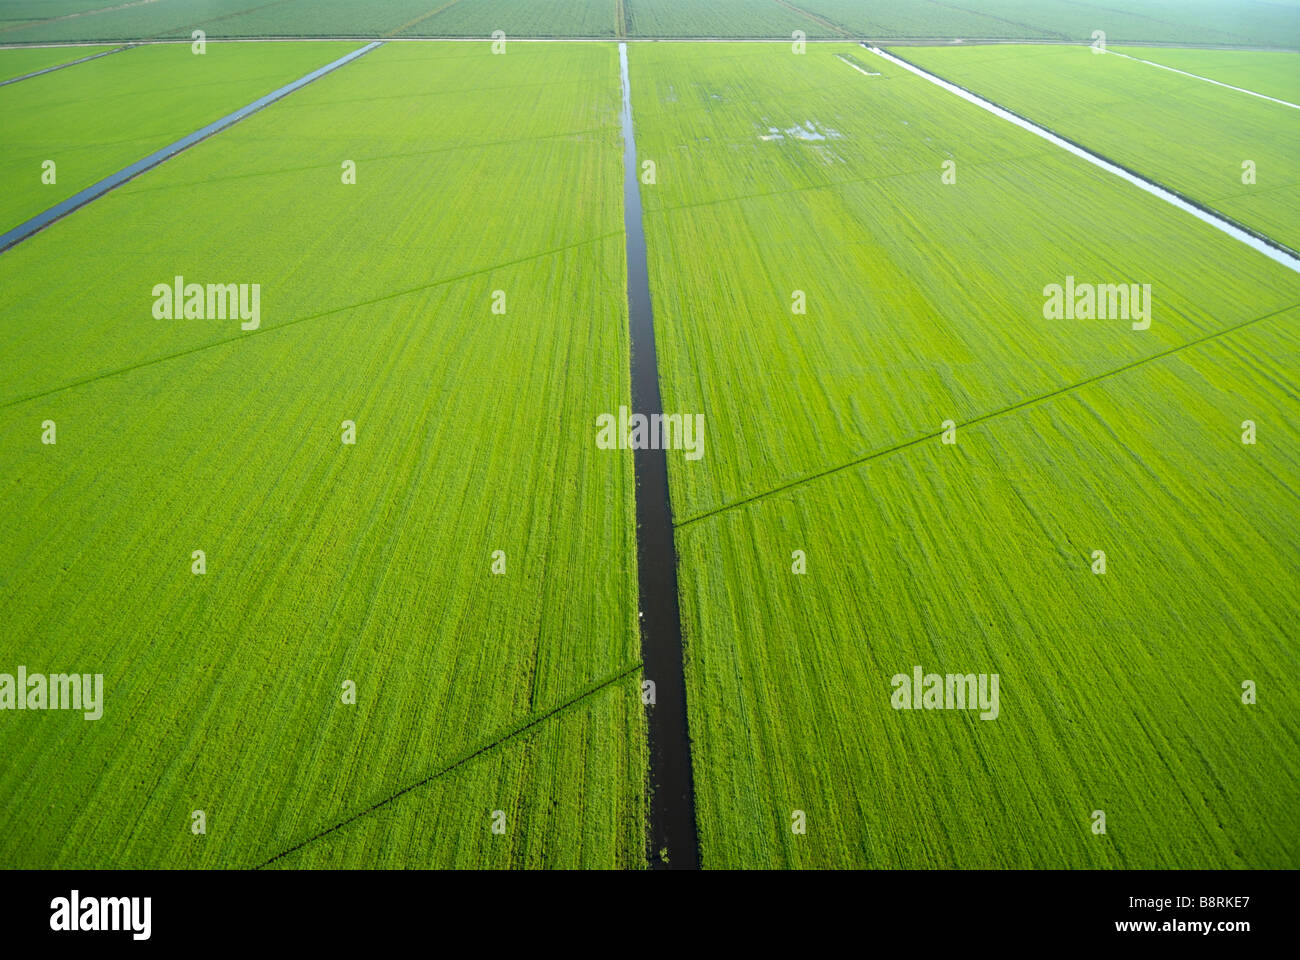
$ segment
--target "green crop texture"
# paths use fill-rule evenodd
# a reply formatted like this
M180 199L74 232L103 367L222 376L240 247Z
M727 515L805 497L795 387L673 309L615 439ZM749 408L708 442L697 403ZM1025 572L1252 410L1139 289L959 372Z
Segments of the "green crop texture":
M614 37L616 9L614 0L538 0L526 3L509 0L395 0L389 2L358 4L349 0L289 0L283 3L255 6L246 11L205 20L198 24L215 36L359 36L446 37L469 36L487 37L498 29L510 36L573 36Z
M856 37L879 39L902 37L925 38L1090 40L1093 30L1102 29L1112 41L1241 44L1300 47L1300 20L1295 7L1255 0L1130 0L1121 6L1108 0L956 0L940 3L912 0L879 3L868 0L791 0L790 5L833 24Z
M575 36L599 38L624 35L650 37L759 37L787 40L796 28L811 37L1017 39L1088 40L1100 28L1113 42L1171 42L1300 48L1300 23L1294 3L1253 0L1129 0L1120 10L1113 0L892 0L579 0L280 0L155 0L141 4L9 2L8 18L0 28L0 42L19 43L188 37L193 29L202 28L212 37L295 36L486 36L499 29L516 36Z
M1300 55L1294 52L1214 50L1197 50L1162 47L1125 47L1111 49L1133 56L1224 83L1244 88L1268 96L1300 103Z
M195 55L187 44L136 48L0 88L0 110L6 119L0 130L0 175L9 186L0 196L0 232L25 221L126 166L355 49L357 44L335 43L287 44L272 57L255 44L210 44L203 55ZM54 161L55 183L43 181L45 161Z
M159 37L188 38L193 30L218 18L219 23L234 15L265 4L250 0L154 0L148 3L119 3L92 0L65 4L23 4L33 21L0 25L0 43L73 42L91 40L139 40Z
M28 20L37 21L79 14L102 9L113 4L107 4L100 0L5 0L3 7L6 20Z
M791 5L765 0L720 0L708 3L688 3L681 0L625 0L630 23L629 32L632 36L701 37L772 37L789 39L793 31L799 30L812 37L835 35L835 31Z
M453 4L426 4L439 12L401 33L405 36L456 35L485 37L498 30L503 31L509 36L562 36L613 37L616 33L616 4L610 0L539 0L525 4L512 0L461 0Z
M860 0L800 0L798 7L840 28L840 32L860 37L876 38L905 36L922 38L943 36L1021 38L1055 35L1056 31L1026 23L988 15L981 10L979 4L937 4L907 0L894 4L874 4Z
M9 79L63 64L113 48L109 46L79 46L69 47L18 49L8 49L0 50L0 80Z
M528 726L500 745L482 753L448 759L428 784L340 826L306 846L287 852L267 865L280 869L333 869L359 866L406 870L414 866L464 869L605 867L638 865L645 839L643 815L631 815L644 804L645 737L638 674L610 683L564 712ZM497 835L483 827L494 809L505 815L506 832Z
M1300 247L1300 169L1294 161L1300 149L1300 130L1295 109L1119 56L1103 55L1081 47L1007 47L975 49L907 48L904 58L1032 120L1295 249ZM1254 164L1254 182L1246 182L1245 162Z
M251 3L246 0L232 0L229 12L211 10L193 24L214 36L245 37L268 36L336 36L381 37L395 35L407 24L421 22L447 3L434 0L385 0L381 2L356 3L351 0L285 0L279 4ZM184 28L169 32L185 37L190 30Z
M894 5L877 5L867 0L809 0L801 5L809 9L834 9L855 8L884 27L873 32L874 37L890 36L901 16L909 17L904 35L938 37L1034 38L1088 40L1094 30L1103 30L1110 40L1263 45L1300 47L1300 27L1294 3L1272 3L1262 0L1132 0L1121 5L1107 0L957 0L941 4L908 2L898 5L899 14L894 12Z
M0 521L0 664L105 674L104 717L92 723L62 713L8 714L0 730L0 863L24 867L250 867L267 862L359 866L381 859L406 865L637 866L644 863L646 742L640 699L632 455L595 447L594 416L630 402L616 51L612 46L534 46L502 56L461 44L394 44L376 50L110 193L0 256L0 311L5 323L0 429L6 508ZM180 273L191 282L260 282L261 327L243 332L237 319L155 320L150 290ZM44 420L57 422L57 445L39 443ZM193 810L207 812L207 835L190 833ZM192 551L206 551L206 574L192 574ZM355 422L356 444L341 443L343 420ZM356 705L341 700L347 680L356 682ZM343 183L344 161L355 162L355 184Z
M639 154L658 161L657 185L643 190L660 355L695 358L698 382L672 381L677 401L725 426L730 441L672 474L674 514L678 522L934 430L948 416L960 421L1300 301L1298 277L1189 215L857 47L820 44L801 57L771 45L640 46L631 51ZM1043 288L1071 276L1086 282L1151 283L1161 319L1141 336L1099 335L1093 323L1042 324ZM807 315L793 322L792 292L806 294ZM867 77L839 58L850 55L882 75ZM1129 330L1123 321L1093 321L1113 335ZM956 184L942 184L942 164L955 163ZM703 351L727 330L725 349ZM871 397L861 395L864 377L875 385ZM702 257L702 250L726 251L725 257Z
M698 820L705 866L1294 866L1298 859L1295 698L1283 678L1295 668L1297 524L1292 479L1300 459L1294 407L1300 277L1185 213L857 47L725 46L638 47L630 52L639 156L657 160L657 184L642 188L664 410L704 413L709 429L703 460L670 453ZM1001 675L1002 714L991 722L964 711L894 711L890 679L918 665L927 672ZM1047 320L1043 289L1070 276L1082 282L1151 284L1151 328L1135 331L1127 319ZM1280 700L1266 716L1240 704L1241 680L1263 677ZM1268 450L1239 442L1245 419L1272 425ZM1089 816L1100 808L1112 824L1104 837L1091 834ZM1092 572L1094 549L1110 556L1106 574ZM791 832L793 810L806 813L807 834ZM792 573L793 551L806 553L807 574ZM942 423L952 420L958 443L942 443ZM807 313L792 312L794 290L804 293ZM956 182L943 183L944 162L955 162ZM843 56L881 75L863 76Z
M1300 0L147 0L0 0L0 81L125 45L128 49L0 87L0 233L354 50L363 54L0 250L0 866L18 869L648 868L693 866L692 821L703 868L1294 869L1300 866L1300 417L1300 273L1277 245L1300 248ZM1254 245L880 55L878 45L1247 227ZM597 428L652 396L656 376L664 415L692 428L644 459ZM43 703L18 675L103 677L99 706ZM621 66L629 67L635 155L626 154Z

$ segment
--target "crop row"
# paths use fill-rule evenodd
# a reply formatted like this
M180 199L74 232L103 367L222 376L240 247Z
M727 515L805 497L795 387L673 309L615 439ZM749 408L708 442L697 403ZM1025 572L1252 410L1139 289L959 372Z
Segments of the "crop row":
M579 0L372 0L361 5L347 0L284 0L270 5L256 0L157 0L153 3L102 7L68 17L67 10L84 4L49 6L21 5L32 22L17 17L0 28L0 41L13 43L188 37L193 29L203 29L211 36L487 36L497 29L518 36L608 37L625 28L629 36L788 38L795 29L814 37L1055 39L1088 40L1095 30L1104 30L1112 41L1208 43L1300 47L1300 33L1293 10L1286 5L1247 0L1227 5L1215 0L1133 0L1120 10L1106 0L963 0L938 5L927 0L895 0L887 5L860 0Z
M6 119L0 134L0 174L9 186L0 197L0 232L8 230L122 168L356 48L356 44L320 43L282 46L272 58L255 44L215 44L203 55L194 55L189 46L165 45L132 49L0 88L0 108ZM23 57L30 51L4 51L0 64L11 54Z
M639 152L657 161L655 185L642 187L664 409L705 414L709 440L701 461L670 453L699 830L705 866L1037 867L1282 866L1295 864L1295 709L1284 683L1298 608L1286 585L1298 575L1293 485L1300 445L1294 424L1297 276L1159 200L861 50L758 46L635 48L632 66ZM1001 679L1000 710L895 710L896 676L930 673ZM1149 284L1149 327L1139 315L1051 315L1049 287ZM1241 703L1245 679L1282 699L1264 711ZM838 55L865 57L880 76L865 76ZM1243 444L1246 420L1269 438ZM1110 818L1107 834L1093 833L1094 810Z
M5 323L0 453L8 493L0 533L1 671L103 673L107 698L99 721L54 712L10 715L0 729L0 792L6 808L0 862L24 866L252 866L347 821L293 857L351 867L374 862L364 846L348 846L370 816L403 839L384 853L413 865L449 863L495 841L494 865L627 866L643 862L645 739L639 695L632 459L591 442L595 414L629 403L628 345L620 198L617 63L614 49L537 47L506 57L466 57L460 47L396 45L378 49L109 194L0 256L0 311ZM153 290L179 276L196 283L259 283L260 325L250 331L234 318L157 316ZM206 812L206 835L190 832L193 811Z
M1294 248L1300 247L1300 173L1292 160L1300 148L1300 130L1295 109L1117 55L1103 55L1083 48L1008 46L991 49L908 49L905 58L1008 108L1201 203Z

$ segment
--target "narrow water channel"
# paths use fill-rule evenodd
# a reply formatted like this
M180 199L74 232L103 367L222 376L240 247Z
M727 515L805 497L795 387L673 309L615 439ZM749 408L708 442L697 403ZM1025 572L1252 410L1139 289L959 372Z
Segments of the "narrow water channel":
M0 253L44 229L56 221L183 151L212 136L306 85L383 45L383 41L375 41L349 53L260 98L127 166L44 211L40 214L0 235Z
M676 559L665 450L634 450L638 569L644 678L655 683L656 704L647 707L650 759L650 862L655 868L698 869L699 860L676 570ZM626 43L619 44L623 100L621 118L624 152L624 202L631 346L632 411L649 416L662 413L633 123Z

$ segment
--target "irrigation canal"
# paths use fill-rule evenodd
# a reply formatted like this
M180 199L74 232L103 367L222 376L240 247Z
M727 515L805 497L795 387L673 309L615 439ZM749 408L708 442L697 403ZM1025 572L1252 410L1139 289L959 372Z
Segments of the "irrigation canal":
M661 449L635 449L634 454L638 570L644 678L655 683L655 703L647 707L650 760L650 862L655 868L698 869L699 860L676 570L676 560L665 451ZM618 44L623 97L621 119L624 153L624 213L626 237L633 410L648 417L662 412L632 113L626 43Z
M237 122L382 45L381 41L376 41L343 56L156 151L88 187L23 223L0 235L0 253L35 234L56 221L181 152L227 128Z

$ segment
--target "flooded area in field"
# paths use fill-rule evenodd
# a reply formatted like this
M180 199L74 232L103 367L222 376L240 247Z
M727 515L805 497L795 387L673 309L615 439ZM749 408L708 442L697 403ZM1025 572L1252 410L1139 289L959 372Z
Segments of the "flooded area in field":
M805 120L786 127L776 126L765 120L765 132L759 135L759 139L766 142L789 140L804 142L820 142L831 140L842 139L843 135L839 131L810 120Z

